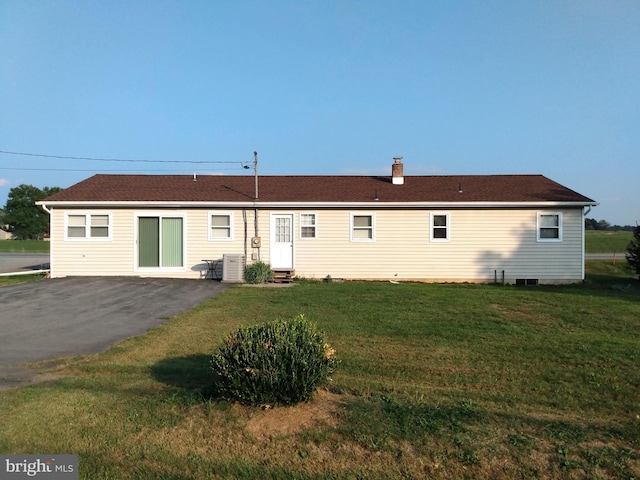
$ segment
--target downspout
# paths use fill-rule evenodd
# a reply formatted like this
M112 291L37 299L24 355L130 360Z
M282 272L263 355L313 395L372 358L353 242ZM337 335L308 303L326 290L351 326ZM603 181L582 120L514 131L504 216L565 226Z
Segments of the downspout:
M590 212L592 208L590 204L585 212L583 208L582 234L582 251L581 274L581 278L584 283L585 277L585 244L586 240L585 233L585 221L584 221L586 217Z
M49 274L50 278L54 278L53 271L53 263L52 261L54 248L53 242L51 236L51 228L52 224L53 210L48 208L43 202L38 204L49 216L49 233L50 253L49 270Z
M48 213L51 217L52 213L52 209L51 211L44 203L40 203L39 206L41 206L46 213Z
M243 208L242 211L243 220L244 232L244 250L245 260L246 262L247 254L248 233L247 228L247 213L246 208Z

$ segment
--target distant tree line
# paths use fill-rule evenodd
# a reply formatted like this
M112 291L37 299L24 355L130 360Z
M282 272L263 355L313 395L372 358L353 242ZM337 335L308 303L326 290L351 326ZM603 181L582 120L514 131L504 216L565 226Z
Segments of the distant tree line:
M0 226L13 234L15 239L21 240L28 239L43 239L49 232L49 215L40 207L35 203L62 190L60 187L44 187L43 189L30 185L23 184L10 190L7 201L4 207L0 212Z
M626 231L634 231L635 227L630 225L623 226L617 225L612 225L605 220L598 220L591 218L587 218L585 221L585 230L603 230Z

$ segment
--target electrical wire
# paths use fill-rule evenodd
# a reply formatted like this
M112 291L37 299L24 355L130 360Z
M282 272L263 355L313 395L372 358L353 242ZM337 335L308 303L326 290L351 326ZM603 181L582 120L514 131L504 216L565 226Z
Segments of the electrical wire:
M42 154L22 152L17 152L0 150L0 153L10 155L26 156L48 158L72 160L85 160L90 161L113 162L142 163L163 163L186 164L240 164L243 168L250 163L246 161L203 161L181 160L159 160L137 159L100 158L92 157L82 157Z
M0 167L0 170L19 171L46 171L69 172L92 172L96 173L117 172L144 172L142 173L151 172L179 172L192 173L193 170L182 169L170 170L147 169L143 170L137 169L133 170L127 169L102 169L98 170L94 169L81 169L59 168L34 168L12 167ZM241 168L212 168L210 167L206 170L221 171L235 171Z

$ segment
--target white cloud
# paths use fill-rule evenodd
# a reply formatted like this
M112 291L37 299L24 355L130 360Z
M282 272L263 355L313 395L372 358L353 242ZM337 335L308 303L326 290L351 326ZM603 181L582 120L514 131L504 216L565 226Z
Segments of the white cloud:
M9 185L10 184L10 180L4 178L0 178L0 187L4 187Z

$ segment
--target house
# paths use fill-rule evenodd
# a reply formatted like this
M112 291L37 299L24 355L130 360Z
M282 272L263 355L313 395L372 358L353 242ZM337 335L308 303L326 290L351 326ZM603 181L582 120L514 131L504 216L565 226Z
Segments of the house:
M208 266L216 267L215 275L230 273L236 263L250 263L258 259L270 263L273 269L306 278L320 278L445 282L498 282L523 284L579 282L584 278L584 210L598 203L541 175L404 176L402 160L395 158L389 176L255 176L95 175L38 203L51 215L51 277L94 275L205 278Z
M9 240L13 239L13 234L4 229L0 229L0 240Z

